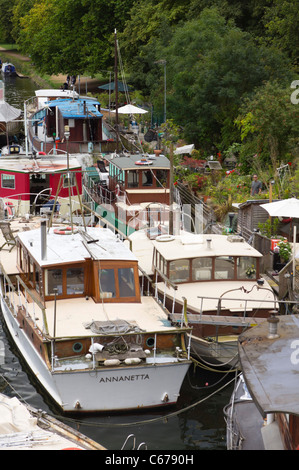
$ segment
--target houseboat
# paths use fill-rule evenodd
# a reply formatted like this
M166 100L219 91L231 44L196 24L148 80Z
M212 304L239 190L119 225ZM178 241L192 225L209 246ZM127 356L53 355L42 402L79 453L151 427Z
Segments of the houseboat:
M122 235L126 236L135 231L153 226L168 225L169 219L170 189L170 161L165 155L118 154L114 153L105 155L105 159L99 160L97 167L87 168L84 181L83 193L86 200L93 201L96 212L105 220L106 224Z
M174 323L188 324L192 326L192 355L209 364L234 367L238 362L237 338L240 333L270 314L276 306L276 297L268 282L261 278L260 262L262 255L237 235L199 234L182 232L178 235L160 235L152 240L147 236L147 232L143 230L129 235L132 250L138 258L141 268L154 279L156 294L171 313L170 317Z
M243 333L239 338L239 356L243 375L237 381L230 402L224 409L227 426L227 448L233 450L298 450L299 442L298 424L299 416L298 386L299 382L298 375L299 366L298 361L298 350L299 318L297 313L278 317L274 316Z
M50 197L57 197L60 208L61 215L66 215L70 211L68 202L70 194L70 189L74 208L79 210L79 198L82 194L82 174L85 160L88 164L90 156L77 154L76 156L63 154L59 155L47 154L49 155L34 154L27 156L23 154L13 154L2 155L0 159L0 197L7 205L11 216L14 214L23 215L33 213L40 213L41 206L46 203Z
M3 64L2 62L1 72L3 75L4 76L16 76L17 74L16 70L15 65L9 62L4 62Z
M87 97L81 98L71 90L60 91L60 95L57 92L53 94L47 93L50 100L46 101L45 93L36 94L34 103L27 103L26 110L28 133L28 138L32 149L39 152L40 151L47 153L52 149L57 149L67 152L73 153L100 152L103 139L102 124L102 114L100 110L100 104L97 100Z
M185 336L189 329L173 326L162 306L151 296L145 296L140 289L138 271L138 260L119 238L108 229L96 227L74 228L56 223L48 224L36 216L26 220L11 219L10 226L16 245L9 248L2 245L1 256L1 307L4 320L15 343L28 366L55 403L65 412L104 412L152 408L175 404L179 396L181 386L190 364L189 353L190 345L185 342Z

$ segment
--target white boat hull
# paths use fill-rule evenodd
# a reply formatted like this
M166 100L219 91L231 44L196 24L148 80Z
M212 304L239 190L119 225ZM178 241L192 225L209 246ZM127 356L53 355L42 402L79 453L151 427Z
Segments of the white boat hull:
M136 366L117 367L94 370L84 367L82 362L77 364L76 370L59 370L59 366L52 372L36 350L12 314L1 295L1 308L5 322L14 342L34 375L58 406L65 412L98 412L127 410L149 408L176 403L179 396L181 386L190 364L189 360L181 362L175 358L168 357L153 363L146 362L141 366Z

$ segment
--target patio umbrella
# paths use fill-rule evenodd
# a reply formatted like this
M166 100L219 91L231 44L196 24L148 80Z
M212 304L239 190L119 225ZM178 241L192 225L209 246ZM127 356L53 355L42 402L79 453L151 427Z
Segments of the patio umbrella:
M118 90L119 92L132 91L133 89L133 88L125 84L121 81L118 81ZM114 81L100 86L98 86L99 89L106 90L114 91L115 89L115 83Z
M129 104L125 105L125 106L118 108L118 113L121 114L143 114L148 112L148 111L133 105ZM114 113L117 111L113 110L112 113Z
M277 201L271 203L261 204L260 207L264 208L268 212L271 217L298 218L299 218L299 200L295 198L291 198L283 200ZM296 225L293 228L293 272L295 272L295 260L298 256L298 253L296 253ZM294 290L295 277L293 275L293 288Z
M286 199L260 205L260 207L264 209L268 212L271 217L297 218L299 218L299 199L294 198Z

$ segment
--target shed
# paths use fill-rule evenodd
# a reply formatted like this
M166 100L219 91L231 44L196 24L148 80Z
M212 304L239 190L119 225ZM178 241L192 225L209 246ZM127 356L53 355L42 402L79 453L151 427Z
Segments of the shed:
M246 202L239 204L237 228L239 232L244 233L245 237L246 237L248 233L251 233L258 228L258 223L264 223L268 220L269 216L268 212L264 209L259 206L262 204L269 203L269 199L258 199L256 200L247 200Z

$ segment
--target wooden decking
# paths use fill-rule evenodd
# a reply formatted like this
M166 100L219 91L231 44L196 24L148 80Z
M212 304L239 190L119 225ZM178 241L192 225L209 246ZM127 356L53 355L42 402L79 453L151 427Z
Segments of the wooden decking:
M224 326L247 327L251 327L267 320L265 318L247 317L226 316L222 315L188 314L187 317L189 323L207 324L219 326ZM177 322L181 322L185 320L182 314L174 314L176 313L170 315L171 320Z

